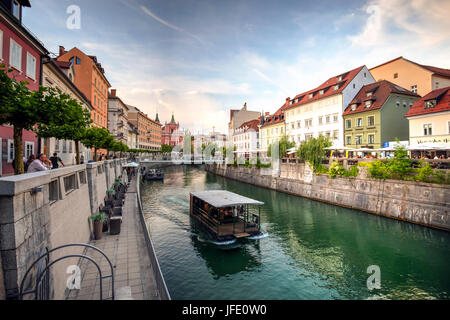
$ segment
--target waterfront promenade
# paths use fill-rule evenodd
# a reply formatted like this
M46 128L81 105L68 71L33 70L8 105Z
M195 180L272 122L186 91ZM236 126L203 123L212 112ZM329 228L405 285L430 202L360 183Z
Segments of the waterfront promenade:
M150 260L144 236L144 231L140 222L137 198L137 179L133 178L126 194L125 203L123 209L123 217L120 235L109 235L109 233L104 233L102 239L97 241L93 240L90 244L100 249L109 257L114 268L114 276L115 300L160 300L153 271ZM81 290L72 290L67 293L66 298L70 300L96 300L100 299L100 281L98 273L94 265L84 259L80 266L81 270ZM101 259L101 255L93 250L88 248L87 255L93 257L99 264L104 275L110 274L109 265L105 259ZM111 279L107 279L103 281L103 299L110 299L112 294L111 287Z

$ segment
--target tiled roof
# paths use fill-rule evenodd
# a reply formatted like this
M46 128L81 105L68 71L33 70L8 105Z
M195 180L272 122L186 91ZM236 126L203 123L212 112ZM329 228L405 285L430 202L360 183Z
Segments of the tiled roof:
M346 87L353 79L365 66L362 66L357 68L336 76L332 77L318 87L298 95L293 99L294 103L290 104L285 110L307 103L321 99L336 94L341 93ZM310 94L314 95L310 98ZM335 89L335 86L339 86ZM298 98L298 102L295 102L297 100ZM322 89L323 91L321 95Z
M258 131L258 125L260 120L259 118L257 119L251 120L246 122L241 125L238 129L245 129L244 132L245 132L251 129L255 131Z
M286 104L281 107L272 115L271 115L265 119L264 124L262 127L270 126L276 124L281 123L285 120L284 113L285 107L286 109Z
M59 61L55 59L51 59L57 64L55 65L59 65L57 66L64 69L69 69L71 65L71 63L67 61L68 62L64 61Z
M406 117L421 115L439 112L446 111L450 111L450 86L445 88L437 89L432 91L420 99L415 102L406 115ZM436 105L433 107L427 107L425 102L436 99Z
M345 110L343 116L372 110L376 110L381 108L392 93L394 93L416 97L420 97L420 96L397 85L386 80L382 80L368 85L363 86L356 96L349 104ZM372 100L371 106L367 108L365 103L369 100ZM352 111L352 105L356 104L356 109Z

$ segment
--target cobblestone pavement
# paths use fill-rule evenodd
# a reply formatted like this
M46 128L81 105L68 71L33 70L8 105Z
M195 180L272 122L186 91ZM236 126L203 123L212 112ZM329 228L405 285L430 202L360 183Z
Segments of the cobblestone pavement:
M150 261L142 228L140 221L138 208L136 188L136 178L134 178L127 192L123 209L123 218L121 227L121 231L119 235L109 235L109 233L103 233L102 239L96 241L94 240L89 243L102 251L109 257L114 269L114 278L115 300L159 300L156 284ZM82 277L80 290L72 290L68 291L66 297L70 300L100 300L100 278L97 269L94 264L84 259L80 264L81 273ZM111 274L110 268L106 259L99 253L89 248L85 254L96 260L100 267L103 275ZM111 278L107 278L102 281L103 285L103 299L111 299L112 294L111 285Z

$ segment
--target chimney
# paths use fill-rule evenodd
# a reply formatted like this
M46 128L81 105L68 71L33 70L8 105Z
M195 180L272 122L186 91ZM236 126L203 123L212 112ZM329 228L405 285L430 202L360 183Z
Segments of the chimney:
M245 101L244 105L243 110L247 110L247 104Z
M59 56L61 56L65 54L66 53L65 48L64 46L59 46Z
M289 106L290 101L290 97L286 98L286 104L285 105L286 107Z
M111 89L111 96L115 96L114 97L116 96L116 91L117 93L116 89Z

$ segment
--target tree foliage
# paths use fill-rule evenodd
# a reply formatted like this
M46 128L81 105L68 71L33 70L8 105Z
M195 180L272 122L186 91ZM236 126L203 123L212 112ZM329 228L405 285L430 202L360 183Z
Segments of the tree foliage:
M284 157L286 154L287 150L288 150L296 146L294 142L290 141L288 137L285 135L284 134L278 142L279 153L279 157L280 159ZM268 147L267 155L270 157L272 156L272 145L271 143Z
M81 141L86 147L90 148L94 148L95 152L94 153L94 159L97 159L97 150L100 149L110 147L114 139L106 129L97 127L92 127L87 129L86 130L84 136Z
M317 138L312 138L307 141L301 143L298 149L297 153L297 157L302 160L311 164L314 169L320 166L326 155L326 151L325 148L330 147L332 143L329 139L324 136L320 136Z

